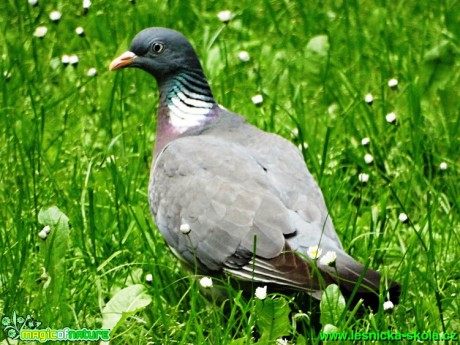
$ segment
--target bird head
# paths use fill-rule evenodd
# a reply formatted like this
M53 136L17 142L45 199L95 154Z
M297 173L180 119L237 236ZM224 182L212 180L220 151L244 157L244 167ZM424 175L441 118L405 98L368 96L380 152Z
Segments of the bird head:
M136 35L131 44L130 49L112 61L109 68L112 71L128 67L132 67L139 68L149 73L155 77L159 83L173 76L185 71L201 71L202 67L192 46L186 38L180 33L174 30L165 28L156 27L143 30Z

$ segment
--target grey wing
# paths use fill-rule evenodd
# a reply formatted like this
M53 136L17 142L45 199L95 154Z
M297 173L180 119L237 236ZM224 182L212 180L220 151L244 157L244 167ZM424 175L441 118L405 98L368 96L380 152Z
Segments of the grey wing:
M216 132L216 136L223 138L227 137L237 141L243 143L250 154L267 173L267 178L273 190L286 207L299 215L303 221L314 226L315 231L319 229L342 250L342 245L336 233L321 191L318 185L308 170L301 152L292 143L277 135L264 132L251 125L246 125L231 133L225 129ZM294 237L291 241L295 241Z
M271 185L277 192L284 205L293 212L292 221L296 230L295 234L287 237L286 242L290 250L306 255L310 246L318 246L323 252L332 251L336 253L337 257L335 272L330 267L317 263L322 275L322 282L327 283L333 280L338 281L350 291L354 289L354 283L363 275L363 286L358 291L366 291L370 290L378 291L380 276L378 272L369 269L363 274L363 265L344 252L343 247L337 235L320 189L307 167L299 150L290 142L274 134L264 133L264 135L246 135L251 153L259 163L265 167ZM318 281L312 279L310 270L302 282L303 287L309 286L308 290L319 290L317 287ZM247 126L246 131L259 133L259 129ZM298 265L291 267L292 272L299 273ZM301 281L300 277L293 279L297 282ZM304 272L306 268L302 268L299 272ZM289 275L285 270L284 276Z
M247 264L255 249L258 257L269 259L279 256L285 244L284 236L296 231L290 216L290 212L272 192L270 182L257 162L239 146L204 135L192 137L184 137L170 143L156 160L152 173L149 191L150 206L158 227L170 247L181 257L190 264L197 264L201 271L218 271L230 266L236 268ZM191 230L187 235L180 231L181 224L188 224Z

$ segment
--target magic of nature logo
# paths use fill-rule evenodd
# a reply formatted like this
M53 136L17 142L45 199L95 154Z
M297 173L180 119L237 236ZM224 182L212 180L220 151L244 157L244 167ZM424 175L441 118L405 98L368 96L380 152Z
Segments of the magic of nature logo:
M3 316L1 320L1 324L7 337L15 340L44 342L49 341L97 341L99 340L106 341L110 340L110 330L106 329L88 329L84 328L80 329L72 329L68 327L62 329L42 328L38 328L43 324L29 315L22 317L13 312L12 316Z

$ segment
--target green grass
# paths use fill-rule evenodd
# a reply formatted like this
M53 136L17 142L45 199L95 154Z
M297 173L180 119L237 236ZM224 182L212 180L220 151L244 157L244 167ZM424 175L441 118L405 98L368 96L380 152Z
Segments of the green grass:
M459 270L460 248L459 198L460 106L460 4L458 0L416 1L345 1L341 2L264 0L258 3L248 1L226 6L217 1L139 1L134 5L127 1L95 1L85 16L80 1L41 1L37 8L24 1L5 0L0 3L0 200L0 315L29 314L51 328L101 328L103 309L117 291L134 284L144 284L151 304L130 315L112 335L113 344L203 344L252 343L260 330L260 301L245 301L233 290L226 309L207 302L198 288L167 249L150 216L146 194L155 130L157 91L154 79L140 71L108 72L110 60L128 48L131 37L147 26L167 26L183 32L195 45L218 102L240 114L261 128L280 134L298 144L305 142L303 152L308 166L320 184L341 240L350 254L403 284L401 303L392 313L345 312L335 324L341 330L372 330L460 332ZM39 237L39 211L55 204L70 218L70 239L59 260L58 286L49 282L51 272L44 272L43 242ZM298 325L285 330L298 343L318 344L311 318L291 318ZM59 62L63 53L79 55L78 67L64 66ZM235 15L227 27L218 21L216 13L229 8ZM312 52L310 40L318 35L325 45L318 48L323 55ZM47 25L48 33L42 40L32 36L36 26ZM311 312L309 304L296 306L297 300L289 300L292 311ZM48 14L57 8L63 15L58 25L49 21ZM251 102L251 95L263 94L264 105L257 109ZM245 64L236 57L240 50L248 51L252 59ZM396 126L385 122L385 115L391 111L397 114ZM395 76L399 82L397 90L390 89L386 82ZM364 95L369 92L375 96L372 107L364 102ZM367 185L358 182L360 172L370 175ZM362 157L369 152L374 156L373 164L367 165ZM405 225L397 219L402 211L410 217ZM90 67L98 68L97 77L85 76ZM85 37L75 35L77 25L85 28ZM363 137L370 137L370 146L364 148L360 142ZM59 291L59 299L49 293L53 286ZM144 281L148 273L154 275L151 285ZM440 170L440 162L448 163L447 170Z

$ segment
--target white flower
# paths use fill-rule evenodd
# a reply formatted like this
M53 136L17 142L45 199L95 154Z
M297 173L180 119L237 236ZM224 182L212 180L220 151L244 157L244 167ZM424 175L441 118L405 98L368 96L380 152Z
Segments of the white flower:
M51 231L51 227L48 225L47 225L41 230L43 231L47 234L49 234Z
M226 23L228 23L231 19L232 18L232 14L230 10L223 10L225 11L220 11L217 15L217 16L221 22Z
M400 213L398 217L399 221L402 221L400 222L404 223L408 220L408 216L404 213Z
M97 75L97 71L96 68L90 68L87 72L87 76L92 77Z
M84 9L88 9L91 5L91 1L89 0L83 0L83 7Z
M365 95L365 102L370 105L372 104L374 99L372 94L370 93L369 93Z
M151 282L153 281L153 277L152 274L148 273L150 274L147 274L145 278L146 282L150 283Z
M33 36L40 38L42 38L46 35L48 30L47 27L41 26L40 26L36 28L33 34Z
M317 259L321 256L322 250L322 249L317 246L310 246L307 251L307 255L312 259Z
M190 233L191 229L189 224L185 223L184 223L180 225L180 230L183 234L187 234Z
M332 266L334 266L337 258L336 252L334 251L328 251L322 258L321 256L319 263L323 265Z
M360 173L358 176L359 181L363 183L367 183L369 179L369 175L365 173Z
M69 64L70 63L70 59L69 55L66 55L66 54L61 57L61 62L65 65Z
M28 3L33 6L36 6L38 4L38 0L28 0Z
M38 233L38 236L43 240L45 240L47 238L48 234L46 231L42 230Z
M364 146L368 146L370 143L370 138L366 137L361 140L361 144Z
M106 162L110 164L113 162L115 162L115 157L116 156L112 155L110 157L109 155L106 159Z
M248 62L250 60L250 56L248 52L246 51L240 51L238 54L238 58L243 62Z
M394 112L390 112L392 113L387 114L385 118L388 123L394 123L396 120L396 114Z
M276 339L276 344L279 345L288 345L288 340L283 338L278 338L280 339Z
M60 20L62 16L61 12L57 11L52 11L49 16L50 19L54 22L58 22Z
M364 159L365 163L367 164L371 164L373 161L373 157L372 155L368 153L369 154L365 154Z
M260 94L258 94L256 95L251 98L252 102L256 105L261 105L263 102L263 96Z
M398 80L395 78L393 78L388 81L388 86L391 88L395 88L398 84Z
M12 75L10 71L4 71L3 73L3 77L7 80L8 80L10 79Z
M213 283L212 278L208 277L202 277L199 281L200 285L204 288L209 288L213 286Z
M440 169L443 170L447 170L448 166L449 165L445 162L441 162L439 166Z
M79 61L79 59L77 55L73 54L74 55L69 56L69 63L73 65L77 65Z
M264 287L257 287L255 291L255 297L259 299L260 300L264 300L266 298L267 294L267 286L262 286Z
M84 35L84 29L81 27L77 27L75 30L76 34L80 36Z
M394 308L394 306L393 302L389 301L387 301L383 303L383 309L386 311L390 310Z
M336 114L339 108L338 104L336 103L332 103L328 108L327 110L329 115L334 116L338 115Z

